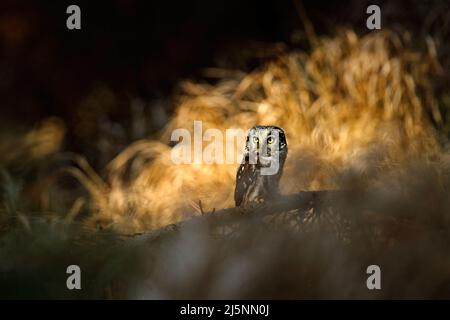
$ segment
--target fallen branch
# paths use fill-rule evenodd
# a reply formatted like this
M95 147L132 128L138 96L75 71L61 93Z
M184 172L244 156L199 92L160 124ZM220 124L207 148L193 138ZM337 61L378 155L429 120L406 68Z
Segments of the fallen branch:
M312 208L319 212L323 207L334 205L341 201L345 201L354 196L354 192L337 190L323 190L319 191L305 191L294 194L281 196L273 201L261 203L245 207L236 207L217 210L214 209L210 212L204 212L201 202L199 203L201 215L167 226L149 233L139 234L142 236L152 238L160 236L169 232L170 233L181 228L188 227L203 221L226 224L231 221L236 221L236 218L245 215L255 215L260 218L271 214L275 214L294 210L305 211Z

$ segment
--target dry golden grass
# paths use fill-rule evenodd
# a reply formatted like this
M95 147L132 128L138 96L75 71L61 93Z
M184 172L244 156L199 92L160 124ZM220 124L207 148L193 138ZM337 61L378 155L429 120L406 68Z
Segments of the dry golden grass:
M177 299L216 298L450 298L449 216L450 156L439 143L431 120L441 122L433 85L439 64L432 40L427 41L428 52L415 49L408 34L400 35L387 31L373 33L360 37L348 30L334 37L320 40L310 53L292 52L283 54L248 74L237 71L210 69L206 74L219 76L217 84L184 82L183 93L177 97L175 114L156 140L136 141L109 163L106 180L95 171L81 155L65 155L74 165L62 168L85 187L85 194L69 191L76 200L54 212L42 192L52 189L41 170L31 166L48 166L61 144L64 127L57 119L46 121L28 134L2 139L9 142L0 156L0 262L0 297L79 298L173 298ZM191 131L193 120L203 120L203 129L248 128L257 124L274 124L285 128L290 149L282 182L282 191L286 194L304 190L331 188L354 189L354 193L333 203L308 223L300 222L304 212L291 212L260 217L256 209L246 215L233 214L227 219L214 219L218 215L205 216L182 225L131 237L119 235L152 230L199 214L199 199L204 211L231 207L237 165L176 165L171 162L169 138L173 128L186 128ZM65 290L65 268L74 262L83 269L83 290L78 292ZM365 268L371 264L381 265L383 291L367 291ZM34 212L27 205L31 195L35 195L42 207ZM54 185L57 200L66 197L64 189ZM93 227L103 226L107 231L94 231ZM17 178L21 170L32 171ZM228 233L222 233L224 224Z
M203 129L216 128L224 132L229 128L247 129L255 125L276 125L285 129L290 150L282 183L282 192L290 193L302 190L342 187L342 173L355 170L369 184L378 173L400 168L405 161L420 158L426 161L435 157L441 152L429 115L439 122L440 116L430 83L438 63L434 51L420 52L413 49L410 35L406 33L400 35L386 30L359 37L351 31L342 31L335 37L321 40L311 53L293 52L284 54L248 74L240 72L209 72L221 75L217 85L187 82L182 84L183 94L179 97L175 114L163 130L160 141L139 141L130 146L109 164L109 187L101 192L92 192L93 214L88 222L125 233L132 233L161 227L198 213L197 202L201 200L204 210L234 206L232 199L237 165L174 165L170 159L171 148L168 144L172 130L183 127L193 132L193 120L203 120Z

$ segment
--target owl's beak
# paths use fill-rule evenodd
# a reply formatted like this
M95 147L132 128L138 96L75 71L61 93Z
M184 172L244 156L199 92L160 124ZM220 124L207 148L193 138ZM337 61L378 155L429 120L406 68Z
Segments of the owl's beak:
M274 161L275 161L277 160L273 157L269 155L270 156L259 156L258 158L260 163L265 166L265 165L269 165Z

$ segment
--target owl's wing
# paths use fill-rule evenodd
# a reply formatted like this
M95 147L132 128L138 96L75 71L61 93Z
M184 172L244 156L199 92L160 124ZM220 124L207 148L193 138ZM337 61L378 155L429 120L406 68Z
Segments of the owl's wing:
M246 190L251 183L252 181L252 167L249 163L247 159L246 160L245 157L243 162L239 167L236 177L236 184L234 197L236 206L240 206L243 200Z

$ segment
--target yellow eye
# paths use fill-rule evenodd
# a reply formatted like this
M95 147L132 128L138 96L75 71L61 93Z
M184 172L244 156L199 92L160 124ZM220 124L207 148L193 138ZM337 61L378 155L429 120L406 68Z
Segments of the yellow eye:
M253 141L255 144L259 142L259 138L255 136L253 137Z
M267 140L267 144L273 144L274 142L274 138L272 137L268 137Z

